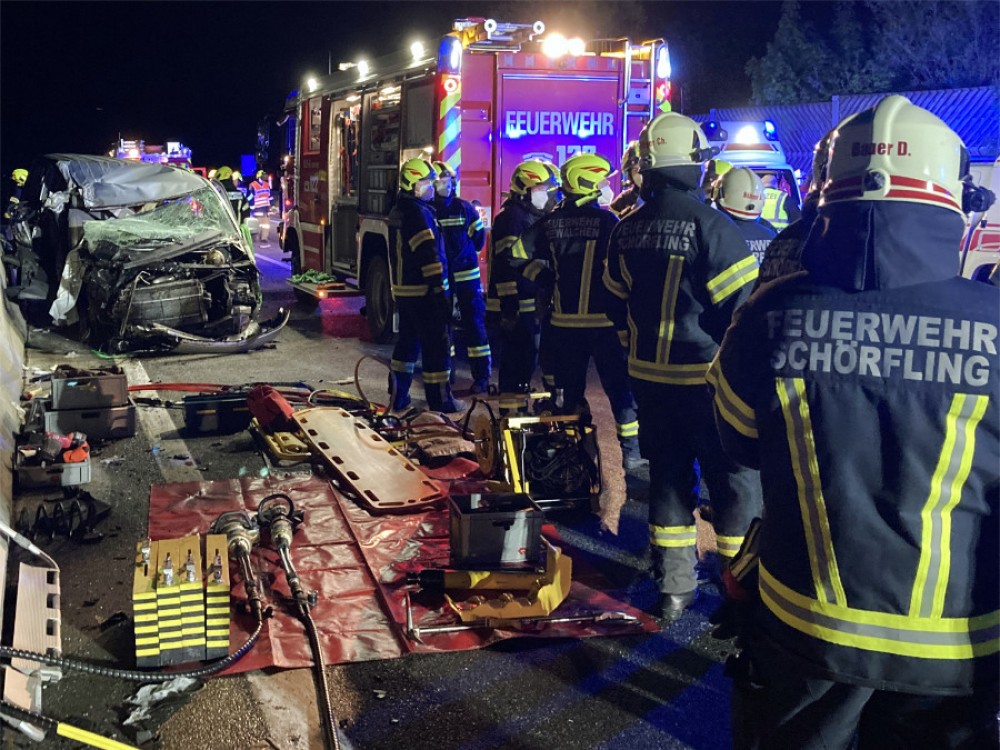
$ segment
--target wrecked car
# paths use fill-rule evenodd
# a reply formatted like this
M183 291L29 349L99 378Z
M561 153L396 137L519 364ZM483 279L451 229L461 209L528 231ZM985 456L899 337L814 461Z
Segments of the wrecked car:
M4 260L15 267L16 284L7 289L8 297L43 308L53 326L76 326L82 340L109 353L139 350L190 352L247 351L274 340L289 317L285 310L268 322L258 322L262 301L261 284L249 233L241 230L220 186L192 172L171 166L76 154L50 154L33 163L13 220L14 256Z

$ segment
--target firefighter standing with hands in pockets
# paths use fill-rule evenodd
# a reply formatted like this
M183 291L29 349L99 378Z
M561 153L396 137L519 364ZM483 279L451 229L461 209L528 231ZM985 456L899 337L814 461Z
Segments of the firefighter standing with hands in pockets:
M696 598L696 529L692 513L698 503L699 467L711 494L719 556L730 557L738 550L751 519L759 514L760 486L756 472L739 467L723 453L715 425L705 376L735 309L748 297L758 265L732 221L705 204L700 187L705 161L712 155L699 124L673 111L654 118L641 133L639 142L643 205L620 222L612 235L604 281L609 292L608 311L628 351L628 368L639 409L641 453L650 461L650 535L656 584L661 592L660 613L667 621L677 620Z

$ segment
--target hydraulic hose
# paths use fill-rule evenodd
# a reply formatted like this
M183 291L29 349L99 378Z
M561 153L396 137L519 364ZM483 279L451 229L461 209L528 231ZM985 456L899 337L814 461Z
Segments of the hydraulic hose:
M269 528L272 544L278 552L281 566L295 601L299 616L305 627L313 656L313 667L317 685L318 707L324 732L325 744L328 750L340 750L335 717L329 695L329 687L318 632L310 613L310 608L316 596L308 594L303 587L291 557L290 551L292 538L296 525L302 522L302 512L296 512L291 498L286 493L274 493L262 499L258 507L257 521L260 526Z
M217 662L195 670L163 672L146 672L111 668L89 663L47 655L0 645L0 658L11 659L25 659L63 668L111 678L150 683L166 682L181 677L199 679L213 675L227 668L244 656L255 644L263 630L263 616L257 620L257 626L246 642L236 651Z
M51 718L42 714L30 712L3 700L0 704L0 711L34 727L43 727L47 730L54 730L57 735L92 747L101 748L105 750L136 750L135 746L126 744ZM26 734L34 740L36 733L29 730ZM39 741L44 741L44 735Z

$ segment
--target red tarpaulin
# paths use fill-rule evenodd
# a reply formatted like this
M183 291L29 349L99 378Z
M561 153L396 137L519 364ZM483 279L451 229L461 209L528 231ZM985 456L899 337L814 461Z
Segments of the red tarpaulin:
M276 492L286 493L306 518L293 537L292 558L306 591L316 590L319 599L312 612L328 664L398 657L409 652L438 652L479 648L505 638L527 635L519 631L485 629L449 634L428 635L419 643L406 637L405 575L425 567L446 567L449 559L449 518L445 502L423 512L400 515L373 515L337 491L330 482L313 475L291 475L157 485L150 492L149 535L155 540L207 533L213 521L224 511L244 510L253 515L263 497ZM227 673L270 667L297 668L312 664L303 625L298 621L276 552L261 544L252 555L254 567L265 588L265 599L275 609L256 647ZM659 630L653 618L604 593L608 582L574 562L571 594L552 616L585 615L602 611L622 612L640 619L638 623L558 623L533 629L530 636L579 637ZM438 593L422 592L413 594L413 618L417 628L459 622ZM232 560L234 614L230 629L230 651L246 640L253 624L242 606L244 591L235 564ZM556 541L571 558L573 551ZM436 470L436 477L450 473Z

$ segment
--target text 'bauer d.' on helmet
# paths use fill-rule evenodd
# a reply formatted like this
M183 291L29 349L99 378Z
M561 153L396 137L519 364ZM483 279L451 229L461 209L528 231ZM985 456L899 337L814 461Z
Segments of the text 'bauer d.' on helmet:
M763 208L765 197L763 184L760 178L751 170L747 168L735 168L726 172L717 182L718 203L728 213L741 219L753 220L759 217Z
M991 192L965 182L969 167L968 153L960 137L939 117L896 94L881 100L877 106L844 119L830 140L826 181L821 190L819 207L821 216L838 219L808 241L802 259L809 270L844 288L861 289L915 283L928 272L935 277L955 275L958 271L958 249L969 207L992 201ZM851 247L865 247L865 254L846 252Z

